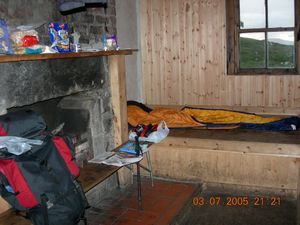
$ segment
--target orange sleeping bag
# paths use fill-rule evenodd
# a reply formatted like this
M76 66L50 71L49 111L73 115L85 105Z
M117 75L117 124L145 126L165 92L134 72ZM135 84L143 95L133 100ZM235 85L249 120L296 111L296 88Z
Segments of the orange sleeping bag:
M129 105L127 109L128 109L128 122L130 125L135 127L139 124L149 125L150 124L157 124L163 120L164 120L169 128L180 128L197 127L201 127L206 125L200 123L196 121L189 115L176 109L166 108L157 108L153 109L150 113L144 111L144 110L137 106L133 105Z

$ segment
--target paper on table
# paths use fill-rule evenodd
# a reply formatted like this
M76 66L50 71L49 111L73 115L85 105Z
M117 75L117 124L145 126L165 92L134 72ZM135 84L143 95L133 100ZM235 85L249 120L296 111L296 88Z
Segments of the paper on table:
M106 152L102 154L101 154L90 160L88 162L101 164L102 163L107 165L111 165L115 166L120 167L134 163L135 163L143 159L143 157L132 157L132 155L124 154L117 154L114 152Z
M113 152L106 152L101 154L99 155L98 155L92 159L90 160L89 161L89 162L94 163L101 163L105 160L111 157L116 153Z
M102 162L102 163L107 165L111 165L115 166L120 167L131 164L141 161L143 158L142 156L138 157L125 157L122 155L116 154L111 157L103 161Z

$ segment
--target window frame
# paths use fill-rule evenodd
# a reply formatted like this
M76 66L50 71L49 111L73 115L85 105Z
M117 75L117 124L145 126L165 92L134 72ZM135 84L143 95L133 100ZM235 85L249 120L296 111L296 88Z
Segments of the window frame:
M300 11L300 0L295 0L295 28L266 28L244 29L240 29L240 25L239 0L226 0L226 21L227 43L227 74L230 75L300 75L299 72L300 65L299 62L300 57L299 55L300 51L299 47L300 47L299 43L300 35L299 27ZM240 33L262 32L283 31L290 31L292 30L295 34L295 68L286 68L288 69L280 68L263 68L259 69L257 68L241 69L240 66L239 49L240 51Z

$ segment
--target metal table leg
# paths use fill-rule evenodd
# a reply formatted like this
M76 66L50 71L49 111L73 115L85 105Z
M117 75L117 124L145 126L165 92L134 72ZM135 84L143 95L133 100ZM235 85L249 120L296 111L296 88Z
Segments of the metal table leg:
M136 163L137 167L137 180L138 196L138 200L139 208L142 209L142 196L141 181L140 166L140 162L138 162Z
M150 154L149 150L145 153L146 155L148 166L150 176L152 187L154 186L153 177L152 169L152 165L151 161Z

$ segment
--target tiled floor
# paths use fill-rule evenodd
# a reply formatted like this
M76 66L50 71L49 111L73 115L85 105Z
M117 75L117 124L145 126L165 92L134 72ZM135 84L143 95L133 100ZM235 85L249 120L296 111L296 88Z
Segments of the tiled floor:
M123 191L117 191L99 204L96 208L92 208L87 211L88 223L90 225L168 225L172 220L195 190L197 186L193 184L177 183L158 180L155 180L153 188L148 179L142 179L142 210L139 209L137 198L136 184Z

